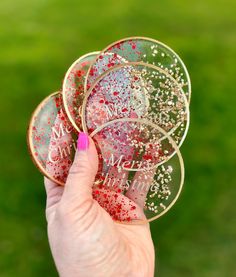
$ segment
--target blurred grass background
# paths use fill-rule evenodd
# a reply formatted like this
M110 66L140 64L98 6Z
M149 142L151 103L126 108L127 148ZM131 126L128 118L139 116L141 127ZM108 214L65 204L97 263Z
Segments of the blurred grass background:
M63 76L70 64L81 55L91 51L100 50L112 42L127 36L147 36L160 40L174 49L184 60L189 70L192 81L191 123L189 133L181 151L185 160L186 178L184 190L179 200L169 213L151 224L152 233L156 249L156 276L167 277L190 276L213 277L236 276L235 260L236 254L236 211L235 207L236 191L235 173L236 159L235 109L236 98L235 87L236 69L235 65L236 51L236 2L232 0L200 0L196 1L172 0L161 1L153 0L144 1L126 0L113 1L43 0L0 0L0 81L1 85L0 112L1 125L0 162L0 276L57 276L48 246L44 213L45 203L45 195L42 178L30 160L26 145L26 128L32 111L41 100L50 93L60 89Z

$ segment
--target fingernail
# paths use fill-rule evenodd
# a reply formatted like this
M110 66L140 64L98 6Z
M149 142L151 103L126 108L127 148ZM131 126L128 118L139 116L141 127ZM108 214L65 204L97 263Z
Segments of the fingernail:
M87 134L83 132L80 132L79 135L77 143L77 148L79 151L83 151L88 149L89 143L89 139Z

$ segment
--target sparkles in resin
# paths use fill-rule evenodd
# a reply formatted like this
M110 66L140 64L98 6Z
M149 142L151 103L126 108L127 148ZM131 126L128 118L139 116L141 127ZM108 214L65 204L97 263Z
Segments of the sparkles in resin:
M111 44L101 51L89 53L76 60L66 72L62 87L62 92L55 93L46 98L36 109L31 119L28 132L28 144L33 161L44 175L60 185L64 185L66 181L70 167L73 162L77 138L80 131L88 133L94 141L98 152L99 162L99 168L94 182L92 194L94 199L106 210L115 221L125 224L143 223L157 219L168 211L174 204L178 198L183 187L184 179L184 165L182 156L179 149L185 140L188 130L190 117L189 106L191 95L191 84L188 72L181 58L170 48L164 44L154 39L142 37L133 37L120 40Z

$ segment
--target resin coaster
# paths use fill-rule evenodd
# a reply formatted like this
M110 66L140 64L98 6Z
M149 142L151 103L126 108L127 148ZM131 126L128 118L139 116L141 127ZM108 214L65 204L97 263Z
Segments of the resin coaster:
M128 118L123 118L107 122L92 132L91 136L94 140L98 149L100 165L98 173L96 177L93 192L93 196L104 209L111 215L114 220L130 223L140 223L153 220L159 217L168 211L173 205L177 199L182 189L184 178L184 166L181 154L174 140L161 128L157 125L144 119ZM174 151L177 155L171 156Z
M97 79L86 93L82 107L82 119L83 129L90 134L100 126L112 120L122 118L143 118L154 123L159 126L171 136L179 147L184 140L188 130L189 124L189 107L186 96L181 87L174 78L162 69L150 64L132 62L121 65L117 65L108 70Z
M100 52L93 52L85 55L76 60L71 66L68 70L65 76L63 83L63 88L62 92L64 107L67 114L74 128L78 131L82 130L81 124L81 120L79 112L80 112L80 107L82 103L84 95L84 83L85 77L89 68L99 53Z
M41 102L34 112L31 119L28 131L28 145L33 161L41 172L50 179L58 184L62 185L65 183L69 169L73 161L76 149L77 133L71 124L63 109L61 92L57 92L52 94Z
M184 91L189 102L190 102L191 92L191 84L189 75L187 70L183 62L177 54L170 48L164 44L160 42L153 39L142 37L129 37L131 38L126 38L113 43L104 49L96 59L96 60L91 66L86 77L85 84L86 82L86 88L91 86L96 79L104 72L118 63L123 62L119 59L116 59L116 57L122 57L129 62L142 62L152 64L157 66L163 69L173 77L182 87ZM105 59L103 62L102 71L100 66L101 62L107 54L108 53L113 55L112 61Z

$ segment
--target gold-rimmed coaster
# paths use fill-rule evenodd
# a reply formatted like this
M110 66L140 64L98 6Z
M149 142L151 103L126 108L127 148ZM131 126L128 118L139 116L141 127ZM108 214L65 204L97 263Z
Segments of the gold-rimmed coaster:
M122 39L111 44L101 51L95 61L91 66L88 72L85 80L86 88L91 86L96 79L104 72L110 68L118 63L123 62L120 60L114 60L114 58L112 62L104 62L102 71L99 69L101 62L108 53L122 57L129 62L142 62L152 64L157 66L163 69L173 77L182 87L184 91L189 103L191 96L191 83L189 75L186 67L181 58L168 46L163 43L153 39L145 37L130 37Z
M55 92L43 100L38 106L33 113L29 124L27 136L28 147L33 161L42 174L50 179L60 185L64 185L71 165L73 160L76 149L77 133L71 124L63 108L61 92Z
M82 128L81 124L80 111L80 107L82 103L84 95L84 85L85 77L89 68L99 53L98 50L97 52L93 52L86 54L82 56L73 63L67 71L63 80L62 93L63 102L66 113L74 128L79 132Z
M81 112L83 129L90 134L101 125L112 120L125 117L136 118L144 118L156 124L162 128L175 140L176 144L180 147L186 136L189 125L189 107L186 96L178 82L164 70L154 65L137 62L127 62L127 63L114 66L102 74L93 84L87 92L84 99Z
M95 179L95 187L93 191L93 196L106 211L111 215L113 219L119 222L132 224L143 223L157 219L168 211L174 204L178 198L182 189L184 180L184 165L182 157L178 147L173 139L161 128L155 124L144 119L130 118L123 118L107 122L92 132L91 136L94 140L99 150L100 164L102 165ZM176 153L171 159L165 151L172 151ZM165 136L165 141L159 140Z

